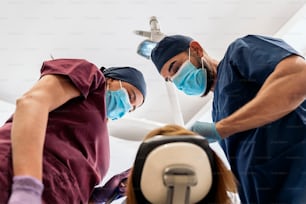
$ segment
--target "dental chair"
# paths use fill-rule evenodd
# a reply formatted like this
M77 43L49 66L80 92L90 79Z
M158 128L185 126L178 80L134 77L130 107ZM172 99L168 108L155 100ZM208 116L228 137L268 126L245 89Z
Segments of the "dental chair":
M156 136L143 142L139 147L134 164L132 179L133 186L136 199L139 204L153 203L154 204L178 204L201 203L205 203L205 199L213 185L214 171L215 170L213 153L209 146L207 141L201 136L183 136Z

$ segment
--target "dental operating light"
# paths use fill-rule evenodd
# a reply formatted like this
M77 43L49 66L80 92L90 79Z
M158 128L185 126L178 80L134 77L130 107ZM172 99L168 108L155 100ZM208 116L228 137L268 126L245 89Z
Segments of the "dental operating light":
M150 59L152 50L160 40L164 38L165 36L164 34L160 32L160 30L158 22L155 16L153 16L150 18L150 22L149 22L151 30L149 31L147 31L137 30L133 32L137 35L139 35L147 38L146 40L142 41L139 45L137 49L137 53L142 56L148 59Z

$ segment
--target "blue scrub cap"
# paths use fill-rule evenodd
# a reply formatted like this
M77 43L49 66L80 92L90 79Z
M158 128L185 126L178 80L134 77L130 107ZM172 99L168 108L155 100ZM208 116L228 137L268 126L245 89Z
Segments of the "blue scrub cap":
M146 84L143 75L140 71L135 68L131 67L112 67L105 69L107 68L102 67L100 70L102 71L105 77L111 78L129 83L137 88L142 94L145 100L146 94Z
M173 36L168 36L162 39L151 52L151 58L156 67L160 73L163 66L169 59L182 52L188 49L190 44L190 43L193 39L189 37L181 35L171 35Z

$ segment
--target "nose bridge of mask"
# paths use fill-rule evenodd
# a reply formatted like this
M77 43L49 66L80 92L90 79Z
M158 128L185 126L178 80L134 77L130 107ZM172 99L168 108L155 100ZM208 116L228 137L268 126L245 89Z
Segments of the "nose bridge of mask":
M120 89L124 88L122 86L122 83L120 79L119 81Z

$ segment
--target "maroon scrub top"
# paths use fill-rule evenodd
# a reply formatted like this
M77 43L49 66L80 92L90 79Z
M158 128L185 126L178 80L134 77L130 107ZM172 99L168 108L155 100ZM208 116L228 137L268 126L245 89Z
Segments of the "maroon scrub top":
M105 102L105 78L100 70L93 64L85 60L79 59L59 59L44 62L41 71L41 77L52 74L66 76L76 87L81 92L81 96L71 100L49 113L44 150L43 173L43 181L44 185L43 200L47 203L67 203L71 204L87 203L94 186L100 183L107 171L109 166L109 139L108 135ZM10 193L12 174L11 153L10 134L12 119L9 119L4 126L0 128L0 204L6 203Z

